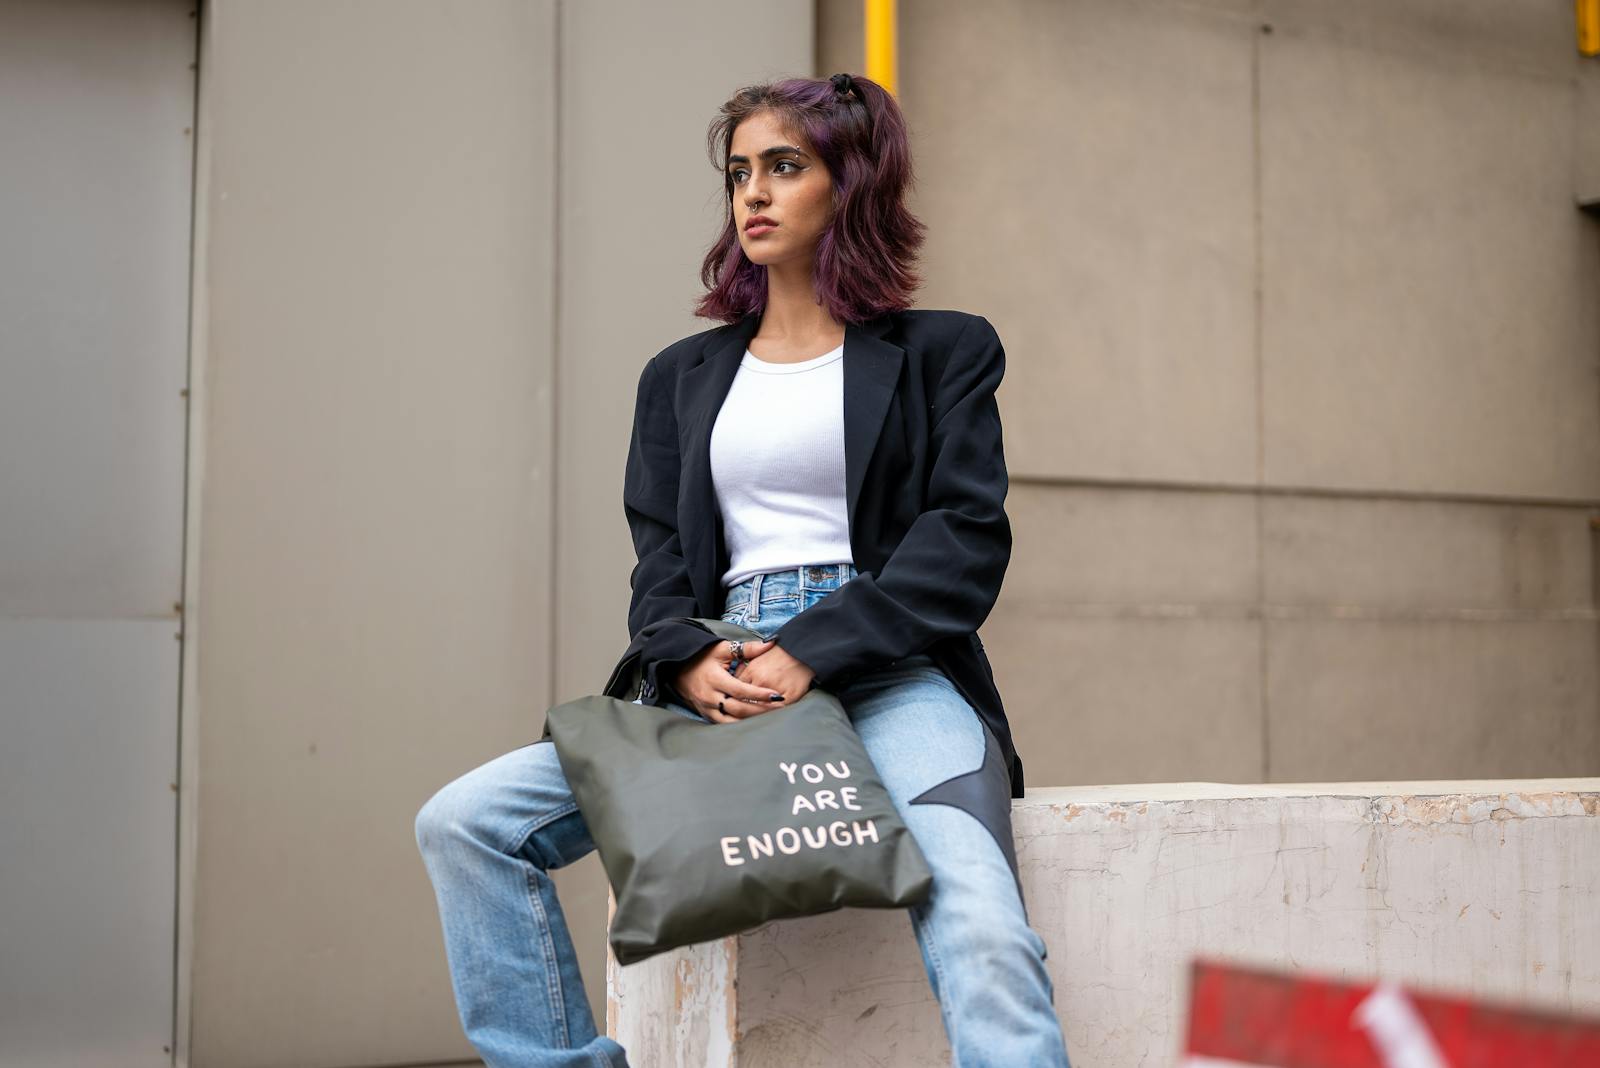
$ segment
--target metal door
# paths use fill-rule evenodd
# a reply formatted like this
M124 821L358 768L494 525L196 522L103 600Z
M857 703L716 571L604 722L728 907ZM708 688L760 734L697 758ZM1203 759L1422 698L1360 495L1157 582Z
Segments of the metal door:
M162 0L0 0L0 814L0 1066L138 1067L170 1064L174 1014L178 738L188 344L196 34L193 5Z

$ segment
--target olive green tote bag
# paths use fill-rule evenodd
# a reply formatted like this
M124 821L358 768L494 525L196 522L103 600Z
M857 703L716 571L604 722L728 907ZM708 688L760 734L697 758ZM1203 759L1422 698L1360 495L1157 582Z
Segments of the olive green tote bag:
M603 695L585 697L550 708L545 727L594 841L617 902L608 939L619 964L631 964L670 949L739 933L773 920L823 913L845 907L906 907L928 899L933 881L921 850L898 815L842 705L834 695L816 686L794 704L729 724L692 719L672 710ZM719 619L691 619L724 640L761 641L760 633Z

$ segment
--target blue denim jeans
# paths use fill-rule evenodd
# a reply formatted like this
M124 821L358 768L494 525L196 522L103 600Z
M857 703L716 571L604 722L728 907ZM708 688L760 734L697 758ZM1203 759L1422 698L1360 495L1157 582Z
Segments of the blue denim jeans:
M993 736L930 657L920 653L860 676L833 691L850 716L897 810L916 839L935 878L929 900L907 910L957 1068L1066 1068L1068 1060L1054 1006L1044 940L1030 927L1011 855L1009 786L997 769ZM595 1030L570 935L548 871L572 863L595 848L549 741L523 746L482 765L441 788L416 815L416 835L439 905L452 984L464 1030L489 1068L626 1068L623 1047ZM769 637L790 618L856 575L851 564L827 564L759 574L727 590L723 618ZM674 712L708 723L696 712L671 702Z

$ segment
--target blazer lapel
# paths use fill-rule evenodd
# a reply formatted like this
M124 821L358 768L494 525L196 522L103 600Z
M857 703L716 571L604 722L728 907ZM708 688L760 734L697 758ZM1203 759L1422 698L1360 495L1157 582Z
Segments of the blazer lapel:
M847 514L853 551L858 549L855 536L857 531L856 515L868 465L879 439L904 361L904 349L881 338L889 325L888 316L881 316L860 325L846 323L844 367L844 415L847 505Z
M707 615L720 614L723 594L720 577L729 564L723 537L723 526L711 474L709 448L712 430L751 339L758 328L761 316L753 311L734 323L709 346L705 360L680 374L678 393L680 448L680 533L697 598ZM879 438L904 361L904 349L882 339L890 324L887 314L858 324L846 322L844 345L844 443L846 478L847 517L853 549L856 545L856 513L868 464Z

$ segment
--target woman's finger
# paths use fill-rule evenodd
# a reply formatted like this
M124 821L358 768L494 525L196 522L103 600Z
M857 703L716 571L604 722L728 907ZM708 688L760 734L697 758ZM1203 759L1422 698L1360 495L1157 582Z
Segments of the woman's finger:
M773 638L763 640L746 640L741 643L742 656L736 658L733 654L733 645L731 641L725 640L719 646L715 646L718 658L725 664L730 664L737 660L741 662L746 662L756 656L768 650L774 643Z
M697 708L704 717L714 723L729 723L737 721L735 717L729 715L718 708L717 698L722 699L724 707L726 707L726 699L718 695L709 703L699 698L693 699Z
M726 723L737 722L743 715L742 710L752 708L750 704L731 699L725 694L712 689L707 691L708 697L695 696L693 700L694 706L706 718L715 723Z
M741 719L748 718L784 706L785 702L781 700L774 701L770 699L774 691L764 687L753 687L739 680L730 677L725 684L719 680L718 687L725 686L729 687L728 693L717 695L723 699L722 710L725 714ZM734 691L732 687L739 687L739 691Z
M758 686L731 674L725 679L719 679L716 686L730 698L737 699L746 704L752 704L765 708L775 706L783 702L770 699L772 695L778 692L768 687Z

